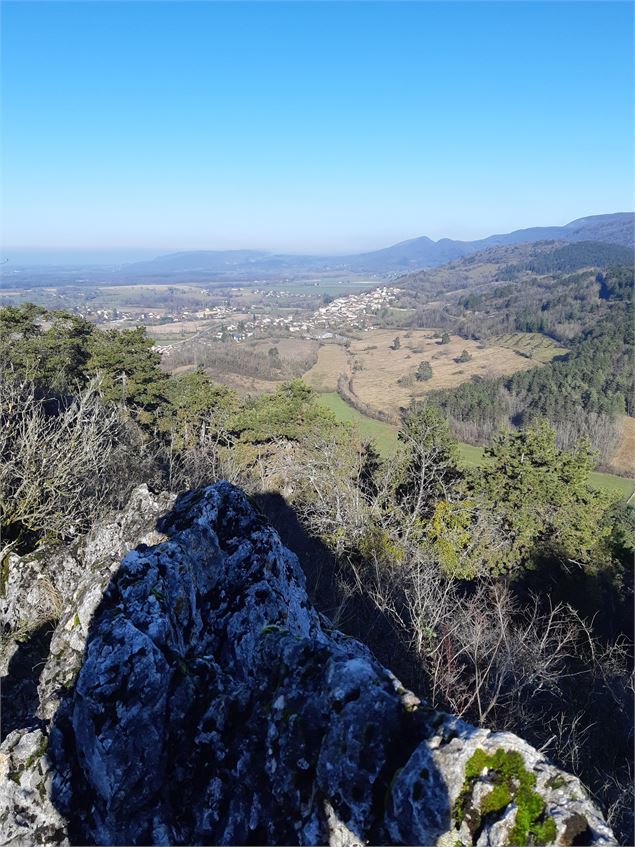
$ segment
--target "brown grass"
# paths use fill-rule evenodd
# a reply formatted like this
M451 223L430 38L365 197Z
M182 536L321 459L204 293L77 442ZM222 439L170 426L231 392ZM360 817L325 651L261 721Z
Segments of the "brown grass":
M290 360L297 360L301 361L317 354L319 345L317 341L309 339L288 337L279 338L273 337L264 339L250 340L242 342L260 354L266 355L271 347L277 347L280 355L283 359Z
M206 320L190 320L156 325L146 325L146 329L149 335L154 336L174 335L192 333L197 332L205 327L210 322Z
M224 371L220 372L210 368L205 369L207 374L213 382L224 385L235 390L239 396L266 394L273 393L279 388L282 383L281 381L272 381L231 373Z
M452 336L449 344L440 345L434 330L411 330L407 333L392 329L370 331L358 340L353 340L348 354L343 348L330 344L321 348L318 362L303 378L318 391L336 390L337 376L341 371L352 377L354 391L361 401L376 410L397 414L400 407L407 406L411 400L435 389L455 387L477 375L487 378L501 376L535 367L539 363L520 356L511 349L494 345L481 349L480 343ZM434 376L426 382L415 382L410 386L399 385L399 380L414 375L422 360L430 362ZM465 349L472 355L472 361L460 364L455 361ZM397 351L390 347L396 335L400 335L401 345Z
M616 450L608 466L620 473L627 473L632 476L635 476L635 419L630 417L624 416L621 421L621 432L620 441Z
M336 392L339 373L349 373L350 370L346 348L337 344L325 344L320 347L317 363L305 373L303 378L306 383L316 391L320 393Z

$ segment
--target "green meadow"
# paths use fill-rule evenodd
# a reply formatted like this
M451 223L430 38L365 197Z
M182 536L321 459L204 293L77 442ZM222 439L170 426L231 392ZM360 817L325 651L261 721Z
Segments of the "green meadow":
M320 401L334 413L338 420L352 423L364 438L374 441L377 448L382 455L389 455L396 449L397 441L397 434L396 429L388 424L372 419L362 414L348 404L335 392L320 394Z
M381 455L385 456L389 455L396 449L397 441L396 429L390 425L367 417L349 405L335 392L320 394L320 401L333 411L338 420L349 422L356 426L363 437L374 441ZM606 473L592 472L590 476L590 483L593 487L610 493L618 492L624 500L630 500L635 492L635 480ZM462 463L466 467L477 467L488 461L484 454L484 448L463 443L459 443L459 451Z

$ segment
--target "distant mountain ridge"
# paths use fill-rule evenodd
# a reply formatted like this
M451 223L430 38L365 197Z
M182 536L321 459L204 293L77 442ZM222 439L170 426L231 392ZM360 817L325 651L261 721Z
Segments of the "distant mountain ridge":
M581 241L605 242L630 247L634 244L635 215L631 213L617 213L609 215L592 216L572 221L564 226L538 227L518 230L505 234L498 234L474 241L462 241L445 238L436 242L425 236L400 243L384 249L352 257L368 269L374 270L383 265L393 265L396 269L418 267L434 267L493 246L550 241L576 242Z
M377 273L398 272L435 267L493 246L550 241L574 242L585 241L602 242L630 247L634 245L635 214L629 212L591 216L578 219L563 226L532 227L473 241L462 241L445 238L435 241L426 236L408 240L376 251L342 256L329 256L276 254L253 250L209 251L192 251L173 253L150 260L125 265L121 271L146 276L170 274L193 274L263 272L261 273L336 270Z

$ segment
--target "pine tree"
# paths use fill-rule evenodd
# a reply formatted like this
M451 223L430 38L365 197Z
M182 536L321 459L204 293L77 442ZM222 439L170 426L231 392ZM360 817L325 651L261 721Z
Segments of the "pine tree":
M94 333L90 341L90 357L86 366L87 374L100 377L100 392L106 400L121 402L135 411L140 422L148 424L154 422L154 414L165 400L164 393L167 377L160 368L160 355L153 350L153 341L146 334L144 326L132 330L101 332Z

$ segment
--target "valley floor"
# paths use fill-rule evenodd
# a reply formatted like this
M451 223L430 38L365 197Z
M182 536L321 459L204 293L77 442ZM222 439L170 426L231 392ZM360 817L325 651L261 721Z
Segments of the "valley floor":
M345 402L335 391L320 395L321 402L334 412L339 420L348 421L358 427L361 434L365 437L373 440L382 455L390 455L397 447L397 432L394 426L365 416ZM593 487L609 492L618 492L623 499L633 503L635 491L635 479L628 478L606 473L593 472L590 476L590 482ZM488 461L484 455L484 448L463 443L459 443L461 460L465 466L478 466ZM628 418L628 432L635 431L635 427L630 426L631 422Z
M354 394L365 406L398 417L400 407L407 406L411 399L420 397L436 389L455 388L475 377L488 378L506 376L544 364L565 351L550 341L545 343L543 337L528 333L503 336L485 344L450 334L447 343L442 343L440 329L375 329L351 340L347 349L341 345L327 344L320 347L317 363L303 377L318 392L336 391L338 375L344 374ZM431 365L432 376L424 381L417 381L416 371L423 360ZM528 347L522 350L518 339ZM459 359L467 353L465 361Z

